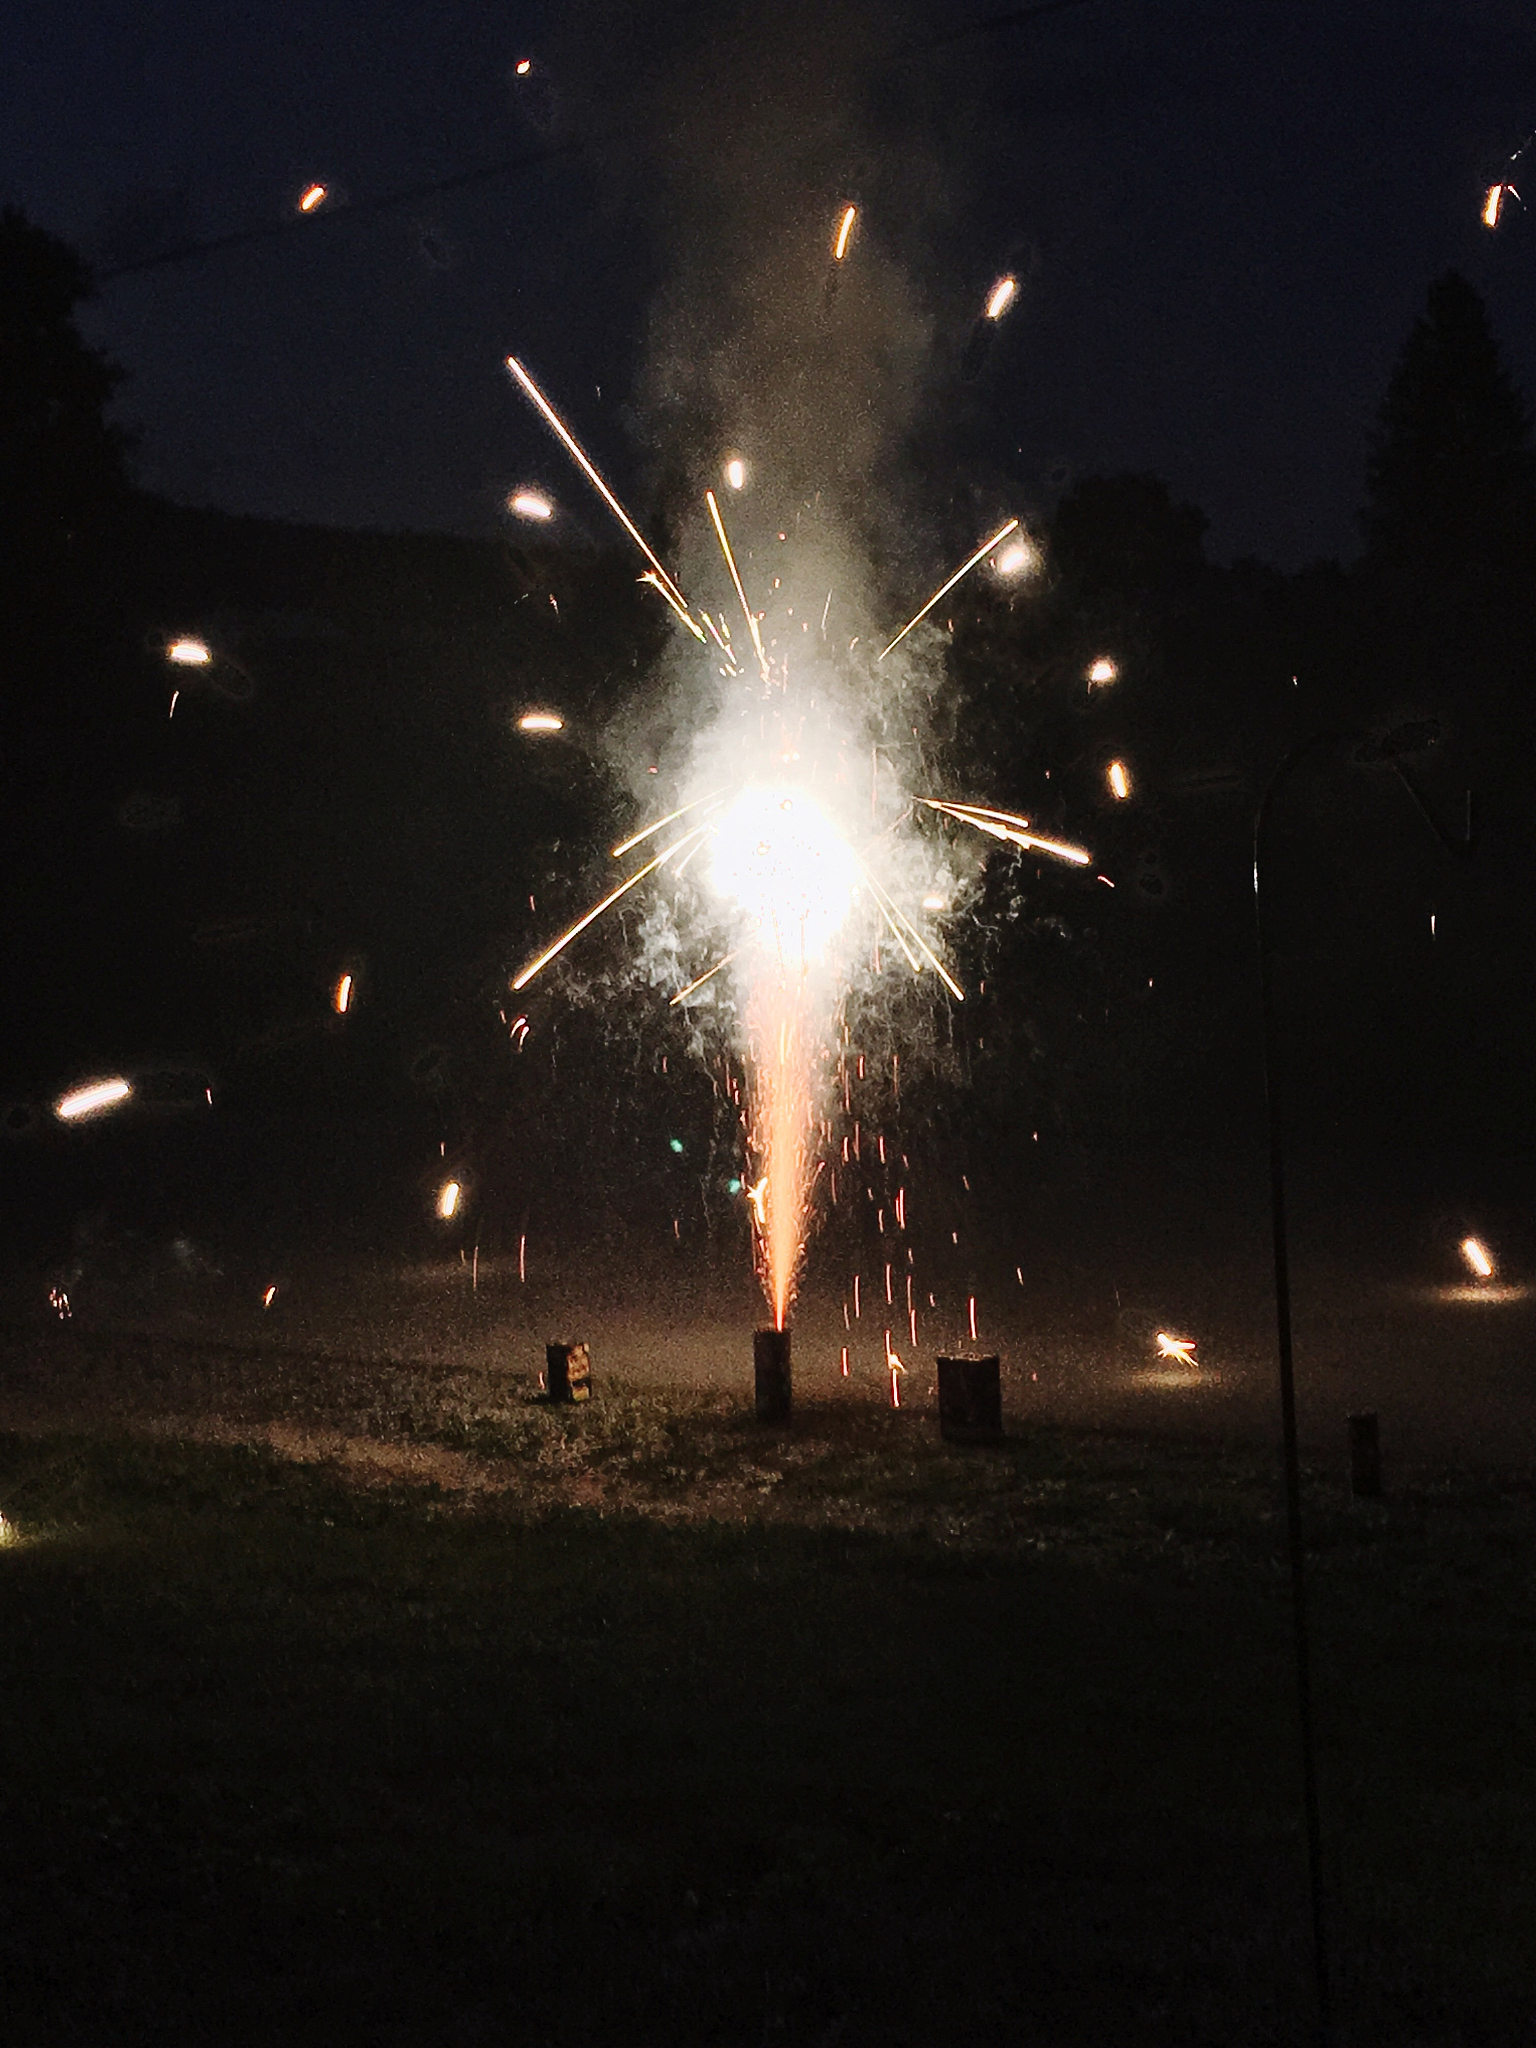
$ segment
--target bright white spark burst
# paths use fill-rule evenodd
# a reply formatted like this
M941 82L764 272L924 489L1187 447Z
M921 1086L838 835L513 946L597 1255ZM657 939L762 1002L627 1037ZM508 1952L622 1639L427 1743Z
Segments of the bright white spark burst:
M1156 1347L1160 1357L1193 1370L1198 1370L1195 1354L1197 1339L1179 1337L1165 1331L1158 1331L1156 1335Z

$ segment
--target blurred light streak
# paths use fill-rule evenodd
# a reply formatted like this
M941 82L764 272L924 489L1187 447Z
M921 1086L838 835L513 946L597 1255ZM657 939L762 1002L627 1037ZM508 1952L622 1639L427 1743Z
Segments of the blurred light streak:
M1009 307L1017 293L1017 280L1009 274L996 282L986 304L986 318L995 321L999 320Z
M440 1187L436 1200L436 1214L443 1221L451 1220L457 1212L462 1194L461 1183L451 1178Z
M300 198L298 204L300 211L306 214L314 212L325 200L328 195L327 187L323 184L317 183L307 188Z
M514 992L519 991L575 938L632 888L671 858L675 853L707 831L708 827L697 827L649 861L578 920L532 961L520 971L510 984Z
M842 261L846 253L851 235L857 219L857 208L849 203L841 217L833 247L833 256L835 261Z
M974 552L934 594L883 650L876 660L881 662L900 642L964 576L996 548L1003 539L1019 528L1020 522L1015 516Z
M546 711L529 711L520 716L517 722L517 730L534 734L547 734L558 733L564 729L564 719L558 714Z
M714 493L707 490L706 500L713 524L749 629L750 634L758 659L762 678L766 683L769 672L756 618L747 601L735 560Z
M1486 1279L1493 1277L1495 1270L1494 1262L1484 1245L1478 1239L1470 1236L1463 1240L1460 1249L1469 1268L1481 1278Z
M1116 799L1121 800L1128 798L1131 786L1128 772L1123 762L1116 760L1110 763L1107 772L1107 777L1110 789Z
M692 801L650 824L612 849L611 858L619 857L702 804L710 804L719 794L718 789L704 797Z
M524 489L513 494L508 501L508 509L518 517L536 521L548 521L553 517L554 505L540 493Z
M79 1121L116 1106L132 1096L133 1090L129 1081L120 1076L85 1085L65 1094L54 1105L55 1116L62 1121Z
M212 660L211 651L205 642L195 637L184 637L176 640L169 644L166 650L167 659L174 664L184 666L202 666L210 664Z
M530 375L515 356L507 356L506 366L618 519L685 614L687 610L687 601L618 500Z
M1117 664L1109 657L1099 657L1093 661L1086 673L1086 678L1090 685L1108 685L1117 680L1119 672Z
M332 996L332 1006L337 1015L346 1015L351 1004L354 987L354 979L351 973L343 973L335 985Z
M733 960L737 957L734 951L722 958L703 974L696 978L672 997L669 1006L677 1006L687 997L704 985Z
M731 457L725 463L723 472L726 483L732 490L740 492L744 487L747 479L747 465L741 457Z

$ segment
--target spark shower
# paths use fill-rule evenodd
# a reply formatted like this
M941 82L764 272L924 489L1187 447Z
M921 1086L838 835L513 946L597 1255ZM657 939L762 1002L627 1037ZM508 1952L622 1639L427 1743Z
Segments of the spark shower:
M692 639L692 685L709 682L669 809L613 848L614 859L638 861L601 899L518 970L510 986L519 992L635 888L661 884L688 972L669 993L672 1004L719 1004L747 1074L741 1098L755 1262L776 1329L786 1328L814 1217L819 1180L835 1202L839 1164L848 1164L848 1137L837 1143L836 1110L847 1102L847 997L888 974L933 975L954 1002L965 994L944 958L945 921L957 913L966 882L954 837L960 828L1083 866L1086 850L1033 832L1029 820L1010 810L953 800L925 785L926 746L905 660L887 662L951 589L985 564L1002 580L1031 571L1037 560L1013 517L982 541L891 638L850 630L827 543L810 507L799 507L792 532L757 516L742 526L753 535L744 557L734 544L713 489L703 493L716 589L688 598L525 366L509 356L509 372L644 558L643 576ZM744 491L748 466L731 452L722 471L733 494ZM856 213L840 213L832 260L843 263ZM909 744L890 744L890 706L900 705ZM984 317L999 319L1012 295L995 285ZM772 450L756 452L752 480L772 479Z

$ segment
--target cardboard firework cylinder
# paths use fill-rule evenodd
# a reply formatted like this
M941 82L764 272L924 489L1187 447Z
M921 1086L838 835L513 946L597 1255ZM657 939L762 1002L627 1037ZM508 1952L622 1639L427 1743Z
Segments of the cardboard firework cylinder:
M940 1431L945 1440L964 1443L995 1443L1003 1440L999 1357L940 1357L936 1360Z
M758 1329L754 1335L755 1415L760 1422L787 1421L791 1411L791 1332L787 1329Z
M1348 1416L1352 1494L1358 1498L1380 1498L1382 1493L1382 1484L1378 1416L1376 1411L1362 1411Z
M584 1343L551 1342L546 1345L546 1394L550 1402L563 1404L584 1402L591 1397L591 1366L588 1346Z

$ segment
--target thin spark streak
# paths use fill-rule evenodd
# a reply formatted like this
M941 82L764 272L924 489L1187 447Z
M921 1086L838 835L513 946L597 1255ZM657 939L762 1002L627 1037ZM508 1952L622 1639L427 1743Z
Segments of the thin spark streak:
M678 605L686 612L686 599L597 470L527 371L515 357L507 356L505 364L644 555Z
M611 857L619 857L700 805L712 802L719 794L718 790L679 808L644 828L612 849Z
M978 549L932 596L877 657L877 663L883 660L900 642L966 574L991 553L1003 539L1020 527L1020 520L1015 516Z
M891 925L916 972L921 972L902 930L903 925L920 952L957 1000L964 1001L964 992L923 937L921 933L882 888L865 863L859 860L859 866L879 906Z
M850 203L846 208L841 218L833 250L834 261L841 262L845 256L852 231L857 219L857 208Z
M706 500L722 551L744 614L759 662L762 679L767 682L770 677L756 619L748 603L714 493L706 490Z
M924 797L920 801L929 807L952 816L994 837L1020 846L1045 852L1072 864L1085 866L1091 864L1092 856L1088 850L1043 836L1026 829L1019 829L996 821L1008 815L1000 813L977 814L972 810ZM1019 820L1019 826L1027 826L1027 821Z
M715 965L677 992L670 1000L670 1006L677 1006L687 997L705 984L737 957L734 950L715 963Z
M703 642L705 637L697 624L668 588L654 572L648 570L637 580L655 588L673 610L679 619L698 641Z
M600 901L522 970L510 984L514 992L519 991L575 938L632 888L667 861L682 847L701 835L707 827L694 827L689 833L653 858Z

